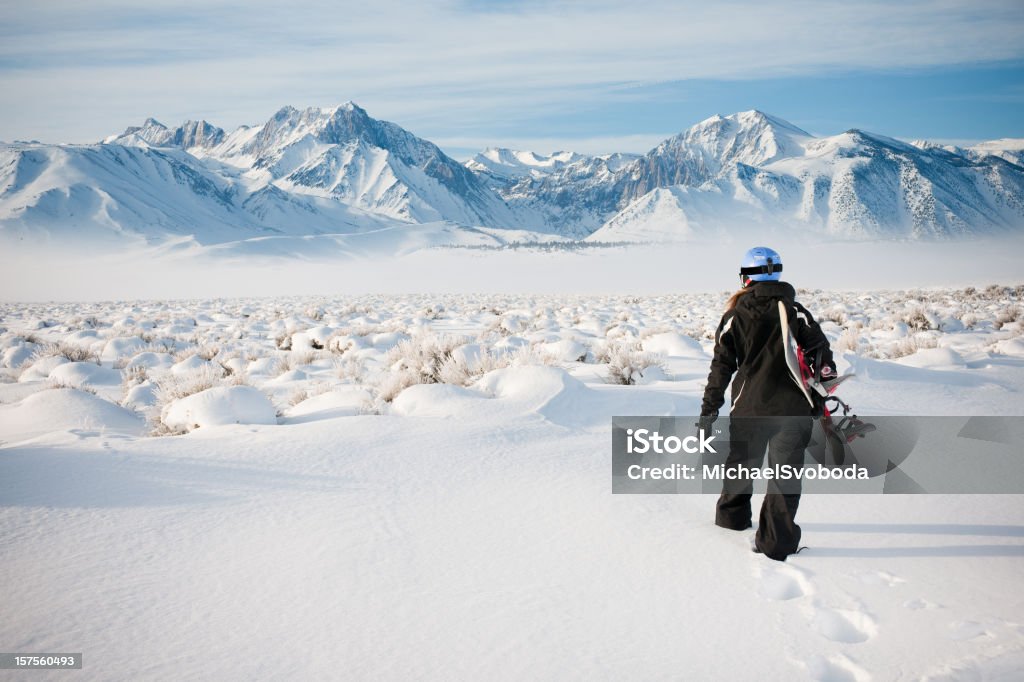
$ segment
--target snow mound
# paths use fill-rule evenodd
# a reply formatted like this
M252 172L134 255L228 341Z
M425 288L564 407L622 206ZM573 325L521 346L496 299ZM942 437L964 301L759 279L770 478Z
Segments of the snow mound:
M115 432L133 435L142 435L146 429L144 419L135 413L89 393L69 388L45 390L35 393L12 405L0 405L0 433L4 434L5 439L14 441L37 436L46 433L72 431L96 431Z
M335 330L324 325L293 334L291 338L291 348L295 350L304 349L321 349L325 347L329 339Z
M169 428L190 431L197 428L235 424L277 424L276 411L270 400L261 391L249 386L226 386L211 388L175 401L166 407L162 416L162 422Z
M53 356L45 356L34 360L21 374L19 378L19 382L37 381L47 379L53 370L60 365L70 362L65 357L58 355Z
M35 344L21 344L4 350L0 361L0 365L10 368L16 368L31 360L35 351Z
M1004 355L1024 357L1024 338L1019 337L1000 341L994 345L995 352Z
M536 410L561 396L578 395L587 390L583 383L571 376L565 371L553 366L527 366L503 368L489 373L480 378L476 385L482 391L497 398L521 402Z
M112 362L127 357L132 357L149 346L145 340L137 336L119 337L111 339L107 342L101 354L101 359L106 362Z
M476 408L483 397L480 393L456 385L446 384L417 384L404 389L392 402L392 413L405 416L440 417L458 417L465 416L468 410Z
M57 366L50 373L49 378L64 385L78 388L97 385L108 386L120 384L122 374L117 370L111 369L87 362L69 362Z
M562 339L558 341L539 345L538 349L541 353L549 356L560 362L575 362L579 361L587 355L587 348L581 343L573 339Z
M546 366L516 366L493 371L483 376L475 385L480 390L510 403L523 412L535 412L551 423L570 428L596 429L609 427L613 415L653 415L692 414L698 408L699 400L633 387L626 391L592 389L560 368Z
M364 405L371 400L371 394L365 388L356 386L344 386L307 399L288 409L282 422L286 424L295 424L361 414Z
M268 380L268 384L283 384L304 381L308 379L307 373L300 369L294 369L287 371L272 379Z
M127 390L121 403L125 407L137 410L144 410L152 407L157 404L158 400L156 393L156 385L148 381L147 382L133 386Z
M167 353L159 353L147 351L136 355L126 364L126 369L133 369L136 367L143 367L147 369L166 369L171 367L174 363L172 356Z
M641 344L644 351L656 353L669 357L706 358L707 356L699 342L691 337L677 332L663 332L665 333L654 334L644 339Z
M216 367L212 362L205 360L197 354L193 354L187 358L182 360L171 366L170 371L175 374L182 374L189 373L206 368L212 368Z
M918 351L911 355L898 359L898 363L914 367L936 369L960 369L965 367L965 362L961 355L951 348L933 348Z

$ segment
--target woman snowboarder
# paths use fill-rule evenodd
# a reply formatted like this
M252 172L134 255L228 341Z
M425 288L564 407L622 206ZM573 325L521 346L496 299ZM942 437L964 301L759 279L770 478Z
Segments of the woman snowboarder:
M732 382L727 468L761 468L767 447L770 466L801 467L812 430L812 417L820 415L820 407L807 387L796 360L796 343L808 358L819 357L821 379L835 378L835 367L828 341L811 314L795 300L795 288L779 279L783 264L777 251L757 246L746 253L740 267L741 289L731 297L717 330L715 351L702 405L700 426L708 431L724 401L725 388ZM794 522L800 498L799 478L783 482L771 480L761 510L753 550L779 561L798 551L802 529ZM752 527L751 495L753 490L752 481L727 479L717 504L716 525L740 531Z

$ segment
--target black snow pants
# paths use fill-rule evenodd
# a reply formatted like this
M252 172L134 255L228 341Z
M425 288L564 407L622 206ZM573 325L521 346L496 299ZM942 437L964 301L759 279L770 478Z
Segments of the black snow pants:
M747 469L761 468L767 448L769 468L788 464L798 470L804 462L804 452L810 440L813 420L809 417L744 417L730 419L730 448L726 463L726 469L738 469L740 465ZM769 480L767 490L761 510L755 540L756 550L775 560L783 561L798 550L802 531L795 521L800 498L800 478L786 480ZM726 479L717 505L716 525L735 530L750 528L752 519L751 499L754 484L748 479L742 478L738 480Z

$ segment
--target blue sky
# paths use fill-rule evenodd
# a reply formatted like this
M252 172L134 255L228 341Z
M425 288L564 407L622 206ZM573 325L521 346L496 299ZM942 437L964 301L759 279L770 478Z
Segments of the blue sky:
M376 117L394 121L461 158L486 145L509 146L546 152L564 148L586 152L641 151L713 114L758 108L786 119L813 133L832 134L855 126L898 137L958 141L1024 136L1024 3L1019 1L797 2L669 2L424 0L420 2L310 2L292 5L264 0L210 0L201 3L49 0L44 3L3 3L0 13L0 140L94 141L152 116L169 124L200 117L226 128L264 122L279 106L330 106L354 99Z

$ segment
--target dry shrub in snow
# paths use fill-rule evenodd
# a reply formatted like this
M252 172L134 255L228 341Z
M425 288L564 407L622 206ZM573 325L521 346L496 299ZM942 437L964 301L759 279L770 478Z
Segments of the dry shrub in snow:
M351 335L346 332L341 330L337 330L331 334L327 341L326 346L329 351L339 355L343 355L350 350L354 348L356 344Z
M153 436L178 435L188 432L178 427L172 427L163 422L163 417L169 407L176 401L215 387L249 385L244 374L236 373L225 377L222 367L215 365L205 365L192 371L183 373L166 373L155 379L156 413L156 421L152 432Z
M928 316L922 308L916 307L903 316L903 320L911 330L918 331L925 331L935 328Z
M169 338L165 338L161 339L155 339L151 341L147 341L147 345L139 349L138 352L142 352L165 353L173 355L175 353L176 347L174 340Z
M1012 305L1005 308L997 314L994 325L996 329L1002 329L1003 326L1018 321L1021 316L1021 310L1017 305Z
M895 359L911 355L921 350L935 348L938 346L937 340L930 337L924 337L920 338L911 336L897 341L890 350L889 357Z
M390 402L402 391L412 385L423 384L443 383L467 386L480 376L494 370L514 365L537 364L554 364L550 357L535 353L529 348L522 348L513 352L497 352L483 346L474 354L456 353L457 349L466 345L466 339L442 335L420 335L401 342L387 353L386 364L390 369L382 378L377 387L378 397L385 402Z
M323 394L332 391L332 385L320 382L310 387L302 388L298 388L289 395L288 405L294 406L306 400Z
M506 312L496 319L492 321L480 334L481 339L494 335L503 337L521 333L529 329L531 321L525 315L515 312Z
M206 365L189 372L179 373L167 373L156 379L156 388L157 405L161 408L177 400L213 387L219 385L223 374L221 368L210 365Z
M334 363L336 374L338 378L356 384L363 384L366 378L366 359L350 356L336 360Z
M93 395L97 395L97 391L92 388L87 386L78 386L69 384L59 379L49 379L46 385L48 389L70 389L85 392Z
M653 366L664 370L663 362L659 355L641 350L639 344L633 343L612 343L606 345L603 353L609 366L607 378L610 383L625 385L634 385L644 376L644 372Z
M463 344L464 340L457 337L438 335L421 335L402 341L387 353L385 363L391 370L384 378L378 388L381 399L389 403L403 390L409 386L419 384L442 383L441 368L446 361L450 360L454 349Z
M469 358L465 355L455 354L442 364L440 372L441 383L445 383L466 386L472 383L479 377L491 371L511 366L536 365L550 365L557 364L552 356L537 352L533 347L522 347L512 352L496 352L491 349L483 349L475 357Z
M33 355L33 360L49 357L61 356L72 362L93 362L100 365L100 359L99 354L92 350L73 344L62 342L48 343L42 345L36 349Z
M195 352L200 358L206 361L211 361L220 353L220 349L218 346L210 344L205 344L199 346Z
M850 328L846 328L840 335L832 347L833 352L838 352L847 351L857 353L859 346L859 335L857 330Z
M278 375L291 371L312 363L327 356L322 352L314 350L306 351L294 351L279 357L277 367Z
M848 318L847 314L844 310L837 308L833 308L823 312L820 317L820 322L825 320L830 321L841 327L845 325Z
M126 387L128 387L142 383L148 379L148 370L146 366L142 365L136 365L126 369L122 369L122 384Z
M275 336L274 341L275 347L281 350L291 350L292 344L292 335L295 331L290 330L279 333Z
M177 352L173 356L176 362L180 362L196 356L205 361L211 361L221 352L218 346L210 344L200 344L192 348L187 348Z

